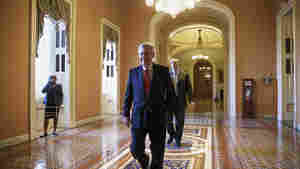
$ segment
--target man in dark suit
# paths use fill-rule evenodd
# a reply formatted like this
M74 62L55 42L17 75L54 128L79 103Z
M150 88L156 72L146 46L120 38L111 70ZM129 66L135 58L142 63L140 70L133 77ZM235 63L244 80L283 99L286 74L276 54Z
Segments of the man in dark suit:
M173 103L172 98L175 94L169 74L169 71L167 67L152 63L152 60L155 55L155 47L150 43L145 42L138 46L138 50L140 65L137 67L130 70L127 85L124 104L123 107L123 121L128 127L131 123L131 133L132 141L130 146L130 150L134 158L138 160L142 167L144 169L148 168L149 164L149 157L145 152L145 138L148 133L151 143L150 147L152 156L151 169L163 169L163 164L165 144L167 120L167 109L171 108ZM131 114L130 111L133 104L133 108Z
M170 71L172 81L174 86L176 95L175 98L176 98L175 111L169 113L169 119L168 117L169 122L167 127L169 135L168 144L171 144L174 138L176 142L176 146L180 147L181 145L181 139L183 134L185 111L186 108L189 100L190 104L192 100L192 88L190 80L188 75L181 71L180 67L177 64L178 60L172 59L171 62L171 73ZM175 128L174 130L173 117L175 117Z

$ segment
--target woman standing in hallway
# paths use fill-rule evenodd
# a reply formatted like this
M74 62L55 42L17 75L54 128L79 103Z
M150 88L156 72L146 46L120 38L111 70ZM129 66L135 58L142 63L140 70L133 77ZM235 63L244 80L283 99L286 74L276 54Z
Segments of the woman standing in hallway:
M54 120L54 128L53 135L57 135L56 131L57 127L59 112L59 110L63 100L63 94L62 87L60 84L56 84L56 81L57 79L55 75L53 75L49 77L49 80L45 87L43 88L42 93L46 93L46 96L44 101L45 107L45 111L44 130L44 135L40 136L43 137L44 137L48 135L47 131L49 122L49 119L53 118Z

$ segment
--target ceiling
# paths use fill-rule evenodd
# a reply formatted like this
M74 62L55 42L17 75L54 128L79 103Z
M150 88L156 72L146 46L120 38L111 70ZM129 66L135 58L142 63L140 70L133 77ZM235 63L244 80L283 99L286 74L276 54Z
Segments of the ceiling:
M224 58L225 54L224 45L224 37L222 31L217 28L212 26L204 25L196 24L198 25L192 25L181 27L170 33L168 40L168 46L170 57L179 59L186 64L190 65L195 62L192 60L192 56L198 55L202 55L209 56L209 60L220 67L224 67ZM200 32L200 38L198 37Z
M194 47L199 48L222 48L224 47L223 42L223 36L221 31L213 27L202 25L195 25L193 26L189 26L181 28L171 33L169 37L169 45L184 46L192 48Z

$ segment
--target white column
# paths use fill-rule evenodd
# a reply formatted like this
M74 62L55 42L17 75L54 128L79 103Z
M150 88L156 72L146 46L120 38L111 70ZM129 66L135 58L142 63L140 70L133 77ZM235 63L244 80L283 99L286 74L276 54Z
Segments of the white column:
M296 122L296 126L299 131L300 129L300 88L299 90L300 82L300 44L300 3L296 3L295 8L295 15L294 19L295 23L295 41L294 45L295 53L296 72L295 70L296 84Z

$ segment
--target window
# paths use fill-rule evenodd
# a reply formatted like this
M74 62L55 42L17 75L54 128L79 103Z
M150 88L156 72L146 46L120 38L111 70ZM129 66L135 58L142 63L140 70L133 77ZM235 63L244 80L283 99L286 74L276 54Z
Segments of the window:
M59 61L60 58L58 54L56 56L56 72L59 72L60 70L60 59Z
M114 77L114 67L115 66L111 65L111 77Z
M111 66L107 65L106 73L106 77L109 77L110 72L109 74L109 67Z
M110 57L109 58L110 50L108 49L106 50L107 54L106 52L107 61L109 61Z
M114 52L113 43L111 46L111 61L115 60L114 59Z
M61 60L62 58L61 63L61 71L64 72L65 72L65 54L63 54Z
M63 29L62 34L62 41L61 45L62 43L62 48L65 48L65 41L66 43L65 35L65 31Z
M56 31L56 48L57 48L61 47L59 45L60 38L59 33L59 31Z

